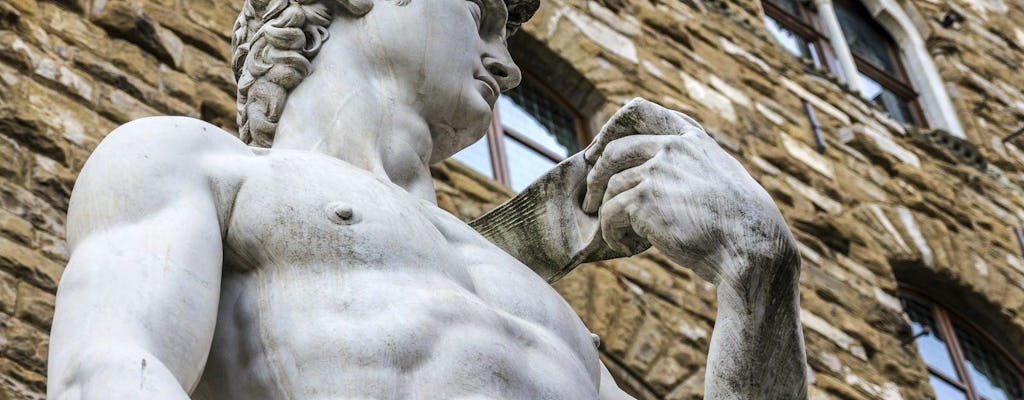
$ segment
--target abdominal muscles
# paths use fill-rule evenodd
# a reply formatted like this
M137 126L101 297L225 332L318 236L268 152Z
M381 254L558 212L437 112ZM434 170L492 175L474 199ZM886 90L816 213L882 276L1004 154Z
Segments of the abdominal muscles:
M553 292L545 283L531 291L536 282L500 273L506 282L482 282L489 279L487 272L476 278L489 287L501 284L519 304L495 304L495 299L482 299L473 289L435 269L414 267L384 270L367 268L339 271L337 267L295 266L267 268L242 274L225 273L218 327L209 364L199 391L213 399L596 399L596 352L591 345L580 345L589 338L573 314L565 321L560 309L524 313Z

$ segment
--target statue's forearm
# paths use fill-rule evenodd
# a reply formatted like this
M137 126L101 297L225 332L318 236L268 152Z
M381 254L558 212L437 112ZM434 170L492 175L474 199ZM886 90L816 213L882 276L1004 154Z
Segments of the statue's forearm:
M799 260L793 257L791 264L778 268L764 268L758 265L746 266L767 272L745 284L721 283L718 289L718 314L711 342L706 377L705 398L710 400L733 399L806 399L806 361L799 315Z

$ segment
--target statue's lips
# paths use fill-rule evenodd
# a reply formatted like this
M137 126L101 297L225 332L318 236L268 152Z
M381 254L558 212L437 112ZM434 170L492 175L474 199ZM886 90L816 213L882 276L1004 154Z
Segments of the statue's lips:
M483 83L487 90L483 93L485 98L489 105L493 106L495 103L500 92L497 82L489 76L477 76L473 77L482 83Z

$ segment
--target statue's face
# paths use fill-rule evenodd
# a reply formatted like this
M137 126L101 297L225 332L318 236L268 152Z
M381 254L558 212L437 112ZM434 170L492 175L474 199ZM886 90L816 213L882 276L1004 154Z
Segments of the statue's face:
M401 6L402 1L378 1L368 14L349 23L359 24L360 45L377 70L375 76L392 81L398 89L397 101L411 104L424 116L431 129L434 146L431 162L440 161L478 140L486 131L491 119L491 111L500 92L517 86L522 76L508 53L505 42L506 9L503 0L412 0Z

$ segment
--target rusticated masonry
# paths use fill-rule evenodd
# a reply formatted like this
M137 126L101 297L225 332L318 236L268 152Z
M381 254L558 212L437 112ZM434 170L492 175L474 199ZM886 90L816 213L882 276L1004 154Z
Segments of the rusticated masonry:
M818 70L787 53L766 30L761 3L754 0L546 0L535 17L521 28L517 42L540 47L558 63L530 59L523 64L567 66L553 71L529 71L552 81L584 81L596 92L587 95L588 120L603 121L626 100L639 95L695 116L772 193L798 239L803 257L801 301L813 399L928 399L934 396L899 294L900 284L914 286L993 334L1018 362L1024 355L1024 260L1013 229L1024 225L1024 140L1001 140L1024 126L1024 31L1024 3L999 0L910 0L897 3L910 16L938 70L967 137L959 138L938 130L908 130L843 85L834 74ZM235 83L228 63L231 28L241 2L206 0L3 0L0 9L0 400L44 398L47 343L55 290L68 254L64 241L65 211L76 174L96 144L117 125L142 116L173 114L201 118L230 130L235 129ZM650 253L635 258L584 266L555 285L602 341L601 353L624 388L642 399L696 399L702 396L703 367L716 312L715 290L688 270ZM468 220L510 197L511 192L454 161L434 167L439 205ZM825 149L819 152L804 103L814 109Z

